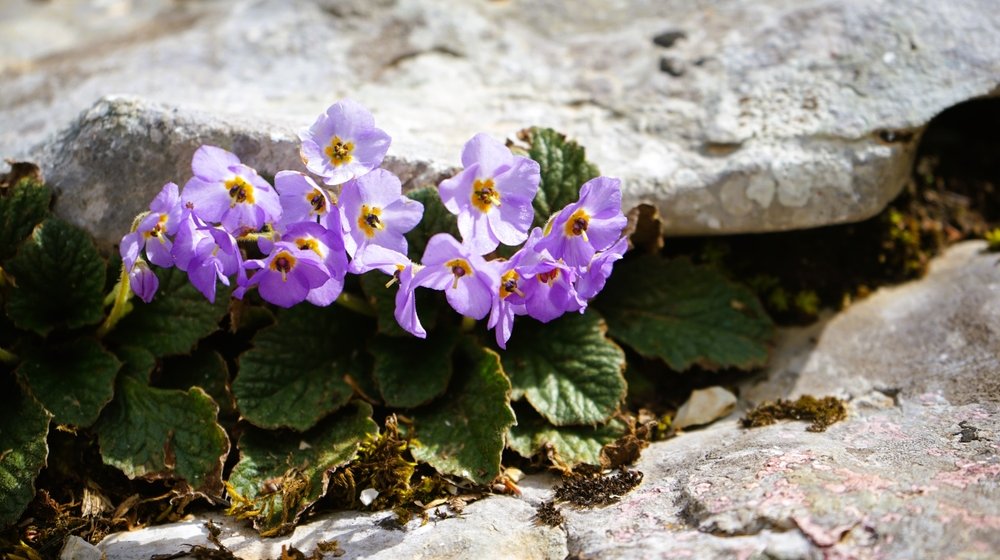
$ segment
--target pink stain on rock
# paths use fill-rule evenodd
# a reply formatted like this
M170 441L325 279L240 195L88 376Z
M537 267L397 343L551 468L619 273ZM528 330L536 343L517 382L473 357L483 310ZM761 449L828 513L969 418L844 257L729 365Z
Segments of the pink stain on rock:
M1000 529L1000 516L994 515L975 513L943 503L937 507L943 513L939 516L943 524L958 519L964 526L980 529L995 531Z
M893 482L881 477L876 474L863 474L844 468L837 468L834 473L839 477L838 481L823 485L828 490L835 493L842 494L848 492L869 491L876 492L890 488L895 484Z
M966 462L960 461L956 463L958 470L954 471L939 473L935 476L935 480L955 487L963 490L972 484L976 484L985 479L990 478L997 478L1000 474L1000 464L987 464L984 462Z

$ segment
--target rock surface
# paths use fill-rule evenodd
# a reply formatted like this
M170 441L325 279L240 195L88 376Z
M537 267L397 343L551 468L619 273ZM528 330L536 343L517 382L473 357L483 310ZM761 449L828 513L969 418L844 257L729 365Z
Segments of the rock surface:
M533 506L551 498L555 478L535 474L522 481L523 498L492 497L470 505L462 516L422 526L415 520L403 532L377 528L386 514L339 513L300 527L289 539L261 541L234 522L226 521L222 541L247 559L275 557L282 543L292 543L308 554L318 541L338 539L348 558L369 554L379 557L565 558L567 552L580 558L772 558L795 559L848 558L995 558L1000 546L1000 393L997 383L997 307L1000 303L1000 256L983 253L983 242L958 244L933 263L930 274L922 280L880 291L836 316L809 327L782 331L771 369L740 387L742 405L804 393L837 394L850 398L848 418L822 433L806 432L807 423L787 422L750 430L740 428L734 416L648 447L635 467L644 473L643 483L618 503L603 508L581 509L560 505L566 521L561 529L535 524ZM205 544L204 519L109 537L99 546L111 560L175 551L181 543Z
M129 94L218 114L209 124L210 134L196 128L193 135L236 146L241 131L212 125L236 120L277 121L292 129L307 126L323 108L341 96L352 96L372 108L380 125L394 136L392 153L436 167L456 165L462 144L478 130L509 137L525 125L551 125L582 141L604 173L623 178L628 208L642 203L656 204L670 233L774 231L862 219L879 211L907 181L922 128L937 112L1000 86L1000 13L992 0L869 2L865 0L719 1L706 6L686 1L242 0L228 2L157 0L143 3L72 0L59 8L28 0L13 0L0 9L0 156L19 157L107 94ZM138 145L99 139L118 148L119 165L154 165L137 157ZM104 204L115 205L134 182L109 183ZM87 188L81 179L66 178L66 191Z

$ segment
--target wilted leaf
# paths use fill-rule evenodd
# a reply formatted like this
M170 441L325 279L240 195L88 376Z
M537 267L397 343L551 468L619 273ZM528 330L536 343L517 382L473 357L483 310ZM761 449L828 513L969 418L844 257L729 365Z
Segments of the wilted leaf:
M103 318L103 290L105 274L104 263L88 235L78 228L56 218L50 218L34 229L28 241L23 243L17 255L7 262L7 271L15 277L17 288L11 290L7 306L7 313L18 327L45 335L55 328L76 328L97 323Z
M626 383L623 375L625 356L623 350L605 337L606 325L596 312L589 310L584 314L569 313L547 324L528 319L519 320L505 352L501 354L504 370L510 378L514 391L514 398L526 397L529 403L551 423L559 426L604 423L618 408L626 395Z
M48 450L46 442L50 417L41 404L18 388L10 376L1 382L2 391L0 411L0 528L4 528L16 522L35 494L34 481L47 460Z
M175 268L165 269L155 268L160 284L154 300L148 304L136 299L132 300L133 310L121 320L107 338L117 344L137 346L148 350L158 357L189 353L199 340L218 330L218 324L227 312L230 290L220 285L213 305L188 281L186 273Z
M229 440L224 430L217 422L218 405L199 387L184 391L150 387L130 376L124 376L119 379L114 400L105 409L95 427L104 463L120 468L129 478L159 479L164 478L179 478L185 480L194 490L213 496L220 496L222 488L222 468L229 449Z
M24 351L17 373L24 379L34 395L54 416L54 421L59 424L86 427L94 423L104 407L113 398L115 379L121 364L115 356L105 350L95 338L79 338L65 343L47 344Z
M371 322L338 307L318 308L306 304L278 312L275 325L263 329L253 338L253 348L240 356L239 371L232 388L242 416L251 423L264 428L288 427L301 431L309 429L325 416L347 403L354 391L344 380L345 375L358 377L362 374L364 339L370 332Z
M533 204L535 212L534 225L539 227L544 225L548 218L566 205L578 199L580 187L587 181L599 175L598 167L587 161L584 148L575 142L567 139L564 135L551 129L535 127L522 132L521 136L529 145L528 156L540 164L541 184Z
M658 256L648 255L619 263L603 291L593 303L606 318L611 336L627 344L644 356L661 358L673 369L682 371L695 364L708 368L731 367L747 369L764 365L768 357L768 343L773 333L773 324L758 301L750 290L728 280L714 269L695 266L685 259L666 260Z
M265 535L272 534L295 520L300 513L325 493L330 471L353 460L360 444L367 436L377 433L378 427L371 418L372 408L367 403L355 402L329 417L307 432L269 431L251 428L239 439L240 459L229 479L230 493L233 504L232 512L239 516L253 518L256 527Z
M429 464L441 473L462 476L480 484L487 484L499 474L505 434L508 428L516 421L509 403L510 385L500 366L499 356L494 352L467 342L462 345L461 358L449 389L444 397L413 413L414 427L419 444L410 448L416 459Z

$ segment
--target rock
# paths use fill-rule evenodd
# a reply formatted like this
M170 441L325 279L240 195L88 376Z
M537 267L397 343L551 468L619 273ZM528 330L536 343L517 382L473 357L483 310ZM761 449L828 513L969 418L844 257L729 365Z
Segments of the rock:
M715 386L704 389L694 390L689 398L678 410L672 422L672 426L678 429L708 424L731 413L736 408L737 398L733 393L719 386Z
M108 97L98 102L52 142L42 145L31 156L42 164L43 175L56 191L55 212L69 221L88 230L106 252L120 241L137 214L143 211L165 183L173 181L182 187L191 176L191 156L201 144L216 145L232 151L247 164L270 176L283 169L305 170L299 155L299 143L294 126L278 121L234 118L222 119L207 113L179 110L175 107L128 97ZM407 189L436 183L452 173L449 169L389 155L382 165L399 176Z
M66 540L60 552L59 560L102 560L102 556L100 550L79 536L74 535L70 535Z
M460 516L441 519L432 514L425 525L419 518L401 527L394 521L395 515L390 512L371 513L345 512L330 515L301 525L289 536L263 540L242 523L219 515L203 516L196 520L110 535L99 545L107 560L128 560L185 551L192 545L216 548L209 541L205 523L210 520L221 528L219 539L233 554L245 560L266 560L279 557L283 546L296 548L307 556L317 550L318 543L335 541L343 551L342 560L361 558L388 560L403 558L463 559L468 558L517 558L545 560L563 560L567 555L565 532L561 529L535 524L532 520L534 509L527 501L507 497L496 497L475 502L466 507Z
M882 289L835 317L810 328L811 334L818 342L801 346L800 358L787 365L775 363L772 377L767 381L744 391L741 396L755 402L786 396L806 394L854 397L880 391L893 398L940 398L956 405L976 403L1000 403L1000 357L997 353L997 342L1000 338L1000 256L985 253L986 242L974 241L956 245L934 261L926 277L919 281Z
M462 144L479 130L510 138L523 126L553 126L580 140L604 173L624 179L626 211L642 202L656 205L668 233L772 231L859 220L880 211L908 179L923 126L944 108L993 92L1000 82L1000 15L992 0L867 2L863 0L761 1L730 0L707 7L685 1L653 2L622 0L610 11L604 1L483 2L412 0L325 2L274 0L180 3L163 0L142 4L76 0L77 11L57 10L44 3L19 0L5 14L0 36L17 48L4 49L0 111L0 156L19 157L108 93L128 93L181 107L179 118L193 108L208 112L219 126L203 134L221 141L234 114L242 120L277 119L294 129L305 126L332 101L348 95L371 107L380 125L395 137L391 153L436 168L457 165ZM658 63L668 42L672 59L687 66L681 77L658 71ZM134 184L121 181L103 203L117 204ZM685 41L650 40L665 30L685 30ZM64 191L85 190L81 181L65 175ZM148 165L136 152L128 167ZM187 131L195 142L204 131Z

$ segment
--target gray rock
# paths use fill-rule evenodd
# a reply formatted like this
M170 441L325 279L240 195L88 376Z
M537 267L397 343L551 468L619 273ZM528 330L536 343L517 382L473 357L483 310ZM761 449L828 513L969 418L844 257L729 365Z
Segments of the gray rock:
M231 117L273 119L302 128L337 97L352 96L372 108L380 125L394 136L393 154L438 167L456 165L462 144L478 130L509 137L530 124L553 126L580 140L604 172L624 179L626 210L642 202L657 205L668 233L770 231L857 220L877 213L908 179L917 142L928 120L947 107L994 91L1000 81L1000 15L993 0L867 2L863 0L761 1L729 0L706 7L686 1L602 0L470 3L460 0L307 1L251 0L225 2L153 1L142 4L76 0L72 11L50 8L48 4L16 0L0 26L4 94L0 100L0 156L19 157L108 93L125 93L217 114L221 124ZM686 38L671 44L668 55L686 68L680 77L658 71L664 48L652 40L665 30L682 30ZM132 184L122 182L104 203L116 204ZM84 188L69 178L63 189Z
M276 121L235 118L221 119L207 113L179 110L175 107L128 97L108 97L98 102L53 141L40 146L31 157L40 162L45 178L56 190L55 213L91 232L101 247L107 250L119 242L138 213L142 212L166 182L175 182L182 187L191 176L191 156L201 144L217 145L234 152L247 164L270 176L283 169L305 170L299 156L299 141L292 126ZM382 166L398 174L407 189L435 183L451 174L448 169L389 155Z
M59 557L60 560L102 560L102 555L99 549L82 538L75 535L70 535L66 540L60 552Z
M719 386L694 390L688 400L681 405L673 419L672 426L678 429L708 424L731 413L735 409L737 402L736 396L728 390Z

